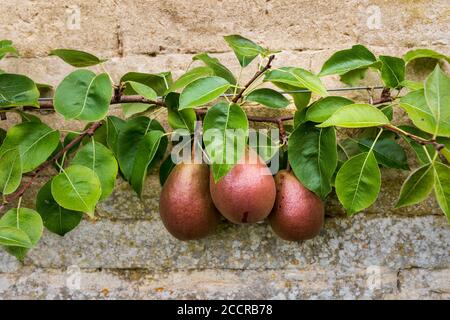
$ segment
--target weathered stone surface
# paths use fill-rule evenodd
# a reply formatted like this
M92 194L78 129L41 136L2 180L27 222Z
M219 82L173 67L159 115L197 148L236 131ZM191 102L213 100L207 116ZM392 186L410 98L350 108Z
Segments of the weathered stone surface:
M450 269L445 269L432 271L423 269L407 270L398 271L383 267L372 267L364 269L310 268L280 272L273 270L260 271L248 270L225 270L221 269L196 271L176 271L167 273L153 272L142 270L106 270L78 269L73 266L65 270L53 269L25 268L16 273L0 274L0 299L128 299L387 299L449 299Z
M238 226L223 222L214 236L202 240L189 242L181 242L170 236L164 228L158 216L151 214L151 221L119 221L101 220L94 222L83 221L79 228L62 238L47 232L38 246L29 253L25 264L48 268L62 268L72 265L77 265L82 268L147 268L152 270L205 269L217 268L232 269L295 269L317 266L323 267L338 266L345 268L365 268L372 265L380 265L395 269L412 267L429 268L445 268L450 266L449 245L450 228L445 218L432 216L408 218L359 215L351 219L345 218L328 218L321 234L315 239L299 243L282 241L274 235L266 223L247 226ZM15 267L8 258L2 257L4 263L9 271ZM7 254L1 251L0 257Z
M26 56L43 56L56 47L71 47L91 51L105 57L126 54L144 53L151 55L169 53L187 53L205 51L230 51L221 39L223 35L235 33L242 34L274 49L289 49L293 50L320 49L351 45L358 42L371 45L407 47L431 45L448 45L449 27L446 18L447 2L443 0L433 1L433 6L427 1L397 1L393 10L392 3L381 0L336 2L323 0L317 1L308 0L297 2L281 0L267 2L263 0L249 2L233 0L225 1L198 0L186 2L176 0L164 1L150 1L136 0L116 1L110 0L99 3L84 0L74 1L43 2L29 0L25 1L5 1L0 17L2 22L2 38L12 38Z
M34 56L43 56L48 54L50 50L58 48L75 48L88 51L106 58L117 53L118 43L116 31L117 27L117 17L115 1L111 0L96 2L85 0L42 1L28 0L19 0L15 1L2 1L2 9L0 13L1 34L0 38L13 40L22 54L27 57Z
M398 46L408 47L432 44L448 45L448 26L445 13L446 1L434 1L431 7L427 1L398 1L393 11L392 3L380 0L376 1L349 1L343 2L323 1L265 1L261 0L249 2L241 1L213 1L207 0L183 2L174 0L161 2L157 1L129 0L119 3L128 16L121 16L120 23L123 34L125 52L157 54L171 52L228 51L228 47L223 42L221 36L235 33L244 35L274 49L322 49L340 46L348 46L359 43L383 46ZM142 38L151 40L142 42Z
M436 299L441 298L450 299L450 269L442 269L432 270L428 269L412 268L413 269L400 270L398 274L398 288L401 293L401 297L405 299Z

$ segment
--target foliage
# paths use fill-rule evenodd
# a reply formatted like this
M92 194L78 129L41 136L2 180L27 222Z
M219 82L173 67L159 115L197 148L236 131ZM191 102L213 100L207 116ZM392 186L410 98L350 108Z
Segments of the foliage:
M116 85L103 67L101 72L91 66L102 65L106 61L86 52L66 49L52 50L49 55L58 57L75 68L56 88L53 98L53 110L65 120L84 122L85 132L75 133L51 128L40 120L38 107L44 107L39 98L53 88L35 82L26 75L0 72L0 114L18 113L23 121L0 132L0 191L4 200L1 210L8 208L8 203L19 199L19 206L6 212L0 219L0 245L21 260L40 239L43 227L62 236L76 228L84 214L95 220L95 207L112 193L118 175L124 178L140 196L145 190L145 180L149 171L160 165L160 180L163 185L175 164L167 153L171 131L167 132L155 117L161 111L167 110L168 123L172 130L182 129L192 136L196 130L196 119L203 118L203 132L213 130L216 134L214 139L204 139L204 154L209 159L214 180L218 181L230 171L243 155L249 138L249 122L257 121L274 123L280 127L281 142L260 151L263 158L268 161L279 151L281 158L287 159L294 174L309 189L325 200L333 190L350 216L372 205L377 199L382 182L380 166L402 170L412 170L401 188L396 207L414 205L426 199L433 191L442 210L450 222L450 78L439 65L449 61L449 57L429 49L412 50L402 57L376 56L366 47L359 45L334 53L323 65L318 74L298 66L270 68L275 53L237 34L224 37L242 68L256 66L256 76L248 83L244 83L216 58L204 52L193 57L194 65L174 81L171 72L151 73L127 72ZM365 77L368 70L377 73L385 88L379 101L356 101L330 94L321 81L321 77L338 75L345 84L355 84ZM20 199L30 184L21 180L24 175L36 176L46 167L56 169L57 173L38 192L35 210L20 207ZM408 63L424 58L440 61L422 83L406 78ZM246 114L245 107L251 105L270 108L274 113L294 103L296 115L272 118L253 117ZM0 59L20 54L9 39L0 42ZM399 124L394 111L397 107L405 110L412 123ZM111 104L121 104L125 120L109 115ZM232 138L229 128L240 131L240 142L227 143ZM418 159L407 159L407 148L414 152ZM350 131L351 138L337 139ZM223 163L223 158L231 158L231 162Z

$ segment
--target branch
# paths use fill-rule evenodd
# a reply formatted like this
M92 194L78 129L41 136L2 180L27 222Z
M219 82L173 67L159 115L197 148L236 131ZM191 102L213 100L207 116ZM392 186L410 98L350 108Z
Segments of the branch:
M382 126L383 128L401 135L407 136L418 143L422 145L432 145L439 154L444 163L448 163L448 162L445 157L441 154L442 149L444 149L446 145L438 143L435 139L428 140L410 133L390 124Z
M115 94L110 103L111 105L125 103L146 103L164 107L166 106L164 102L163 101L159 101L149 100L141 96L137 95L127 95ZM54 105L52 100L48 100L44 101L39 101L40 109L45 110L54 110ZM24 110L29 110L31 111L36 110L40 110L33 107L24 107Z
M244 93L253 82L255 81L263 74L269 69L271 68L271 65L275 57L274 55L271 55L268 60L267 64L261 69L257 72L255 74L245 85L232 100L233 103L237 103L242 97Z
M94 122L91 126L65 146L55 155L50 159L43 163L36 169L30 175L30 180L23 185L20 189L11 195L6 197L6 202L0 205L0 211L3 211L8 203L16 200L23 196L24 193L30 188L34 181L44 169L48 167L63 156L63 155L73 147L77 145L84 137L94 135L95 131L102 125L102 122Z
M390 89L385 87L382 91L380 97L380 99L376 100L371 99L370 103L373 105L384 104L382 103L392 102L394 99L391 95Z
M278 120L277 124L279 128L279 133L282 145L288 144L287 143L288 140L287 136L283 121L282 119L278 118Z
M294 116L292 115L288 115L276 117L264 117L247 115L247 119L250 121L255 122L262 122L279 124L281 122L292 120L293 120ZM199 116L204 115L207 113L208 109L195 109L196 114Z

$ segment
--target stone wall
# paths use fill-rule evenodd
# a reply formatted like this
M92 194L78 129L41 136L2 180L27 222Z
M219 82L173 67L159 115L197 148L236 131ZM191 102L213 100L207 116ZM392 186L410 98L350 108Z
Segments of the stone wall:
M165 298L259 298L263 299L372 298L433 298L450 299L450 228L433 198L418 206L396 210L391 209L406 173L386 169L383 173L383 189L379 200L369 209L352 218L347 218L333 197L328 201L325 227L318 238L300 243L285 242L275 237L266 223L248 226L235 226L224 221L216 234L207 239L188 243L176 241L164 229L158 215L158 195L160 190L157 175L150 175L142 200L136 197L125 182L118 181L114 194L99 206L96 221L84 220L77 229L62 238L46 232L37 248L33 249L23 264L0 250L0 299L23 298ZM317 71L332 52L361 42L378 54L400 55L413 48L427 47L449 54L449 6L446 0L387 1L259 0L252 1L108 0L97 3L85 0L56 1L0 0L0 37L14 40L22 55L20 59L8 58L0 63L0 68L11 72L27 74L36 81L57 85L72 68L46 53L55 48L75 48L88 51L108 60L105 67L116 81L127 71L156 72L172 69L176 77L186 69L195 53L210 51L237 72L238 66L222 39L223 34L239 33L273 49L283 50L273 65L293 65ZM69 125L61 118L48 113L43 120L55 127L80 127L82 123ZM45 174L24 201L31 206L39 185L46 180ZM324 80L327 87L340 86L336 77ZM4 129L16 119L10 117L0 124ZM358 92L351 97L367 98L367 92ZM373 75L366 82L371 85L379 84ZM242 76L247 77L255 71L250 70Z

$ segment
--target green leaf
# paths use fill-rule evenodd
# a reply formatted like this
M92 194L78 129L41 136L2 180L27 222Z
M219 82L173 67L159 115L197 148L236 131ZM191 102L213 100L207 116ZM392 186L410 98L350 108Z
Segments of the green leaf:
M342 75L356 69L366 68L371 66L376 63L376 59L374 55L365 47L361 45L355 45L350 49L339 51L333 54L324 64L318 76L323 76L335 74Z
M19 187L22 177L22 168L21 163L20 154L18 149L10 149L0 154L0 194L7 195L12 193Z
M403 57L403 58L407 63L413 60L420 58L444 59L450 62L450 58L447 56L430 49L414 49L416 50L411 50L406 53Z
M94 216L95 207L101 196L101 184L98 177L94 171L87 167L79 165L74 165L65 169L58 175L53 178L51 188L52 195L57 203L62 207L66 209L83 212L87 213L90 217Z
M345 73L340 76L340 81L351 86L355 86L359 84L365 77L368 69L367 67L365 68L355 69L347 72Z
M400 135L406 142L415 152L420 163L421 164L425 164L430 163L430 160L424 149L424 146L404 135ZM398 127L403 130L425 139L431 139L431 136L429 134L425 133L417 128L412 126L403 125ZM432 158L435 153L434 147L430 145L426 145L425 147Z
M174 92L170 92L166 97L165 102L167 106L168 114L168 121L171 128L175 130L178 129L185 129L190 131L188 132L194 132L195 123L196 119L196 115L195 111L191 108L186 109L182 110L178 110L179 106L179 102L180 94Z
M390 168L396 168L398 169L409 170L406 154L402 147L393 140L389 138L379 138L373 147L373 151L378 163ZM374 142L374 138L366 138L358 140L358 142L362 151L369 151Z
M15 227L1 227L0 225L0 245L6 246L10 246L27 248L31 248L32 246L31 242L27 234L23 231Z
M119 132L121 131L124 126L126 122L123 120L117 117L113 116L108 116L106 119L106 125L105 123L106 131L106 135L107 145L113 152L116 157L118 157L118 140Z
M52 85L41 83L36 83L36 86L40 94L40 97L52 97L53 87Z
M64 138L64 140L59 142L57 147L49 158L52 158L73 140L78 136L78 134L74 132L69 132ZM65 160L67 160L67 156L71 155L73 152L77 150L81 143L81 141L79 141L68 150L67 149ZM63 166L62 160L64 159L60 158L61 163L57 160L52 166L56 169L54 170L59 170L59 165ZM99 129L95 132L97 133Z
M157 93L150 87L144 84L138 82L132 81L128 81L124 83L127 85L130 85L133 90L139 95L143 96L145 99L149 100L156 101L157 97Z
M72 165L82 165L91 169L96 173L101 184L101 195L100 200L106 199L113 191L118 171L118 165L113 153L103 145L92 140L92 142L85 145L79 150L71 162Z
M103 119L106 115L108 111L113 92L111 80L107 74L103 73L98 75L88 70L76 70L64 78L64 79L57 88L55 93L54 102L55 110L62 115L67 120L74 119L88 121L97 121Z
M67 49L56 49L51 51L49 55L52 56L52 55L57 56L67 63L75 67L87 67L96 65L108 61L105 59L100 59L93 55L89 53L82 51Z
M412 120L413 124L421 130L434 135L437 129L440 135L450 134L450 128L448 124L441 123L441 125L437 125L433 114L426 101L425 97L424 90L416 90L418 91L413 91L400 98L400 106L407 112L410 119ZM446 127L449 127L447 130Z
M449 163L450 161L450 140L449 138L437 137L436 141L439 143L444 145L445 147L440 151L445 158L446 158ZM433 146L429 146L430 148L434 150L435 149L431 147Z
M170 174L172 170L176 165L172 160L172 158L170 154L162 163L160 167L159 174L159 178L160 184L162 187Z
M338 161L337 166L332 178L332 186L334 186L335 182L335 178L337 173L342 166L350 157L346 152L346 151L340 142L337 145Z
M321 124L316 126L321 127L336 126L350 128L357 128L378 126L388 124L389 122L388 118L384 115L382 111L371 105L367 104L350 104L340 108L331 115L331 117Z
M388 56L381 56L378 58L382 61L381 74L382 79L386 87L392 88L396 88L400 87L405 78L405 69L406 69L404 60L400 58Z
M211 68L216 76L223 78L229 82L230 84L235 85L237 82L232 72L222 64L220 62L218 59L210 56L206 53L202 53L195 55L193 58L194 61L198 60L202 61L205 65Z
M236 104L230 104L223 102L215 105L207 111L204 121L204 141L206 149L212 163L212 167L213 177L216 182L226 175L241 158L244 154L246 142L248 135L248 121L245 112Z
M165 94L176 91L183 88L187 85L196 80L203 77L212 76L215 74L212 68L211 68L207 66L200 66L202 67L197 67L190 70L185 73L179 78L166 90Z
M301 111L307 107L311 98L311 93L312 92L309 91L305 92L301 92L289 93L290 96L294 99L294 103L297 109L297 110ZM283 90L287 92L297 91L302 90L307 90L309 89L298 87L297 87L280 82L273 82L274 85Z
M378 107L388 119L390 122L391 120L392 122L394 113L392 105L383 105Z
M147 171L150 165L154 160L157 153L160 147L161 141L164 136L164 132L158 130L154 130L145 135L140 143L136 153L136 156L131 177L130 182L131 185L138 195L141 196L142 194L144 182L147 175Z
M425 81L425 85L424 90L426 101L432 113L437 127L433 133L434 136L441 135L441 131L444 131L444 136L450 136L450 79L440 68L438 64L433 72L429 75Z
M179 110L201 106L206 104L214 100L227 91L230 87L230 83L220 77L214 76L212 77L206 77L198 79L186 86L182 92L180 96L179 103Z
M438 162L434 162L435 181L434 186L435 193L437 201L450 223L450 167L444 164Z
M39 103L38 101L39 95L39 91L37 88L35 83L29 78L23 75L4 73L0 73L0 108L5 107L26 106L30 106L39 107Z
M146 111L155 106L154 104L138 103L125 103L121 105L124 116L127 118L134 116L134 115L142 113Z
M410 205L416 204L426 199L431 192L433 188L434 180L434 172L433 168L431 164L426 164L412 172L405 181L401 188L399 198L395 207L398 208Z
M52 182L48 181L40 190L37 196L36 203L36 208L42 219L44 225L48 230L61 236L63 236L78 226L82 219L83 213L78 211L69 210L62 207L55 201L51 192L51 186Z
M408 89L413 91L417 90L424 89L424 85L422 82L418 82L410 80L403 80L400 85L403 87L405 87Z
M32 171L45 161L57 147L59 142L59 132L52 129L43 123L31 122L25 122L14 126L9 129L3 144L0 148L0 154L8 150L17 148L19 149L22 166L22 172L24 173Z
M136 159L139 146L143 139L150 131L155 130L164 131L164 130L157 120L141 116L128 120L123 126L119 133L117 143L117 150L118 154L117 156L120 168L126 180L130 181ZM158 153L161 157L164 155Z
M284 83L293 86L306 88L315 93L321 96L327 96L328 94L327 90L323 85L319 77L310 72L306 70L301 68L289 67L282 67L282 68L266 71L264 81L267 82L267 81L275 83Z
M0 60L4 58L5 56L9 54L17 57L19 54L16 48L12 45L12 41L10 40L1 40L0 43Z
M132 81L140 83L145 85L151 88L156 92L158 96L162 96L169 87L173 82L171 72L164 72L156 74L153 74L134 72L127 73L121 78L120 83L124 83L128 81ZM124 95L134 95L138 94L131 86L127 86L124 91Z
M336 177L335 184L336 192L339 200L347 211L349 215L351 215L368 207L375 202L376 199L380 190L381 182L381 174L375 157L372 151L366 153L362 153L353 157L344 163L338 172Z
M302 109L304 110L297 110L294 114L294 128L296 128L303 123L307 121L306 117L307 109Z
M36 245L39 241L42 235L43 231L43 223L41 218L39 214L35 211L30 209L24 208L18 209L12 209L7 212L0 220L0 228L5 227L16 228L24 232L27 236L31 244L31 247L17 246L10 246L6 247L6 250L17 258L22 261L25 257L28 251L28 249Z
M339 146L341 150L345 155L345 160L347 160L353 157L354 156L362 153L358 143L359 142L352 138L346 138L346 139L339 141Z
M41 119L38 117L32 114L24 112L18 109L17 108L16 112L20 115L22 122L31 122L42 123Z
M335 96L330 96L321 99L315 102L307 109L306 118L307 120L319 123L327 120L337 110L346 105L349 105L355 103L351 100L343 97Z
M336 168L337 164L337 152L335 128L317 128L311 123L304 123L295 129L293 133L289 136L288 153L289 161L295 174L305 187L319 195L321 198L325 198L331 190L331 179Z
M271 108L277 109L286 108L289 104L289 100L286 98L279 92L275 90L267 88L258 89L254 90L248 94L245 98L246 100L255 102Z
M241 66L245 67L249 64L260 54L264 53L265 51L263 48L252 41L239 35L230 35L228 36L224 36L225 41L227 42L230 47L234 52Z
M450 79L440 69L438 65L436 68L428 77L425 82L425 89L411 92L400 99L400 105L408 114L415 126L424 131L436 136L443 136L450 137L450 108L447 107L450 103Z

